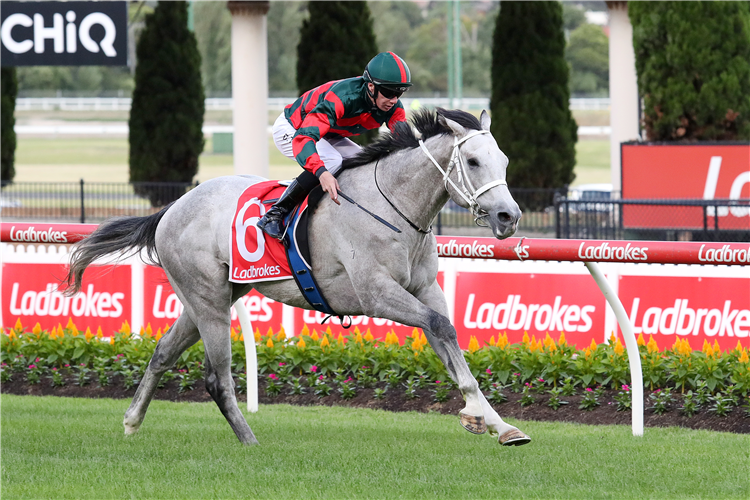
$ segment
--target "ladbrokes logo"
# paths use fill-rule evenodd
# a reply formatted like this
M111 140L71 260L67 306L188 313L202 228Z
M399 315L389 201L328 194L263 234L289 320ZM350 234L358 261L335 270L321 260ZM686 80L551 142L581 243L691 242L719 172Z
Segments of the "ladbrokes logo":
M176 319L181 315L184 309L183 305L175 293L168 288L165 290L165 285L157 285L154 291L154 296L153 303L151 307L151 313L154 319ZM268 298L255 295L247 295L241 299L248 311L251 322L269 322L273 317L274 312L271 306L276 302ZM231 318L233 322L237 319L236 309L232 306L232 313Z
M645 261L648 259L647 252L649 247L642 247L634 246L629 243L624 246L611 246L607 241L597 246L586 246L586 242L582 242L578 251L578 257L585 260L607 260L630 261Z
M699 261L709 263L722 263L727 264L750 263L750 251L747 249L733 248L729 245L724 245L719 249L705 249L706 245L705 244L700 247L698 257Z
M474 310L475 293L468 296L464 318L464 326L469 329L518 330L529 330L532 326L538 331L588 332L592 328L593 322L591 316L597 308L592 305L581 306L573 304L562 304L562 296L556 296L553 304L524 304L521 299L521 295L508 295L506 302L497 304L492 302L484 302Z
M722 309L716 308L690 308L687 299L676 299L673 307L662 308L658 307L650 307L639 316L640 298L635 297L631 307L630 320L634 327L634 333L672 335L676 334L683 336L704 334L708 336L748 337L750 330L750 310L732 307L732 300L726 300Z
M25 230L16 230L14 225L12 226L10 232L10 240L14 242L33 242L66 243L68 240L66 231L56 231L51 227L46 230L36 230L34 226L32 226Z
M456 240L451 240L446 243L438 243L437 246L438 256L443 257L487 258L494 257L494 245L479 244L476 240L469 244L458 244Z
M277 276L281 274L281 269L279 265L273 266L266 264L261 267L256 268L254 264L247 269L238 270L237 268L233 268L233 279L253 279Z
M65 317L71 316L80 317L108 317L117 318L122 317L124 293L97 292L93 284L88 285L85 292L80 292L71 297L67 297L57 290L57 286L51 282L47 284L45 290L38 291L30 290L20 293L20 283L16 282L12 286L10 302L10 314L16 316L40 316Z

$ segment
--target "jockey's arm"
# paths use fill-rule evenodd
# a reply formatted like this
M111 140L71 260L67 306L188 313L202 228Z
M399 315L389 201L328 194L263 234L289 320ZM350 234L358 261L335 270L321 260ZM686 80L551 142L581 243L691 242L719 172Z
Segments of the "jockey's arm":
M297 162L305 169L317 176L324 191L328 193L332 200L338 204L338 192L339 186L337 180L326 168L318 153L316 144L330 129L336 123L340 113L343 117L343 106L338 106L333 102L326 99L313 109L305 118L292 141L293 151Z

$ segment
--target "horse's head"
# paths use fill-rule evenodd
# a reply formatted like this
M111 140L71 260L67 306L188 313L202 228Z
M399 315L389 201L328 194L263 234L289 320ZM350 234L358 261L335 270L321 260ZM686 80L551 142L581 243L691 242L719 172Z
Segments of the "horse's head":
M507 157L499 148L496 141L490 133L490 119L486 111L482 112L480 120L481 130L469 129L449 117L453 113L440 110L438 114L438 121L452 132L454 139L454 148L448 168L451 182L446 182L446 187L450 196L458 205L471 210L476 218L477 224L491 227L496 238L503 239L512 236L515 232L522 214L517 204L510 193L506 181L506 171L509 161Z

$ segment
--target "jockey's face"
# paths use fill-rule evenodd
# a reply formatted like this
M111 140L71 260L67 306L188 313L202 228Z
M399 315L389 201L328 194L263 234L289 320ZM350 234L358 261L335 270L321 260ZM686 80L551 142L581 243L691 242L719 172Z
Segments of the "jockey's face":
M398 97L394 97L389 99L384 97L381 93L378 92L375 102L376 107L385 112L389 111L398 101L399 99ZM375 86L371 83L367 83L368 87L371 93L375 93Z

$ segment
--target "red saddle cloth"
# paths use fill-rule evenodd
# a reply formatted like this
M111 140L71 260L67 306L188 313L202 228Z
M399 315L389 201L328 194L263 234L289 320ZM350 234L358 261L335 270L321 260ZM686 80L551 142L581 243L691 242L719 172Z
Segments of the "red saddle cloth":
M231 229L230 281L237 283L248 283L289 279L293 278L282 243L275 239L268 237L255 225L265 213L270 204L266 205L262 201L278 199L287 187L275 181L267 181L252 186L246 189L239 198Z

